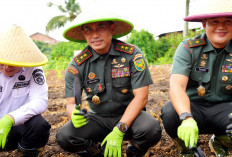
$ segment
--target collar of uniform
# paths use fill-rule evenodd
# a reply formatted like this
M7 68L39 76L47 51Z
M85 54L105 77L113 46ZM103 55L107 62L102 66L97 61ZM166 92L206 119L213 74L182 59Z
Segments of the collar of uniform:
M121 54L117 53L117 51L115 49L115 44L112 42L114 41L112 41L110 49L108 53L110 53L107 55L110 55L117 56ZM91 51L93 55L90 59L90 63L91 62L99 58L101 56L93 49L89 50Z
M205 33L204 35L204 40L205 38L206 45L203 47L202 52L211 52L209 51L214 52L214 49L211 43L207 37Z
M232 40L230 40L228 44L227 44L225 48L226 52L227 52L231 53L232 51Z

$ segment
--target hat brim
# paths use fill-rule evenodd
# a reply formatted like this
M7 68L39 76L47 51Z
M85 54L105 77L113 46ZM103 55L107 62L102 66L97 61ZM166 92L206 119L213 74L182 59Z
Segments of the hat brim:
M103 19L98 19L86 21L72 26L65 30L63 33L64 38L66 38L68 40L76 42L86 42L86 40L82 32L81 27L82 25L90 23L105 21L111 21L115 23L116 25L116 29L114 35L113 33L113 38L119 38L128 34L133 30L134 26L131 22L118 18L101 18Z
M202 20L210 18L225 17L232 17L232 12L226 12L222 13L216 13L204 14L194 15L188 16L184 18L184 21L195 22L202 22Z
M12 66L21 67L36 67L44 65L48 62L48 60L46 57L45 60L41 62L37 63L30 63L26 62L28 63L22 62L13 61L9 61L1 59L0 60L0 64L8 65Z

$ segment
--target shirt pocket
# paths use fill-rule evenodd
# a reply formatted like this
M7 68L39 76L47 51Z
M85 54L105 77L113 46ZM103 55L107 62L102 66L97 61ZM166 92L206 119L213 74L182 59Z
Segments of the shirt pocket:
M230 73L223 73L219 75L220 82L219 87L220 85L220 91L226 94L232 94L232 74Z
M30 92L29 88L15 88L12 90L12 94L13 98L17 99L15 98L21 98L21 100L24 96L25 97L29 96L29 90Z
M192 71L190 75L190 79L188 83L188 88L196 88L197 91L197 89L201 84L204 87L206 92L209 92L210 90L210 84L211 76L209 72L208 72Z
M124 101L131 97L133 97L132 88L130 81L130 78L128 77L123 77L121 78L117 78L113 79L113 85L112 83L114 93L114 97L122 101Z

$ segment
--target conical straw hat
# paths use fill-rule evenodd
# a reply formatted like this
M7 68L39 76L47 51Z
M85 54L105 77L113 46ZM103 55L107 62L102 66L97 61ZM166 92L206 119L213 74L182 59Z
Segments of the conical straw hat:
M113 38L118 38L128 34L133 30L134 26L131 22L122 18L118 15L117 15L111 10L106 9L108 8L103 8L103 7L96 4L94 4L92 8L88 8L85 10L78 16L76 18L70 25L63 33L64 38L65 38L71 41L82 42L86 42L84 35L83 37L81 26L85 24L90 23L104 21L111 21L115 23L116 24L116 28Z
M192 14L184 18L185 21L196 22L200 22L204 19L208 18L225 17L232 17L232 0L207 0L209 1L205 1L205 3L202 3L202 1L199 1L200 5L200 7L199 7L194 10L193 10Z
M0 36L0 64L2 64L20 67L34 67L43 65L47 63L48 61L47 57L43 54L32 40L25 32L22 28L15 25L13 25L11 29L4 33Z

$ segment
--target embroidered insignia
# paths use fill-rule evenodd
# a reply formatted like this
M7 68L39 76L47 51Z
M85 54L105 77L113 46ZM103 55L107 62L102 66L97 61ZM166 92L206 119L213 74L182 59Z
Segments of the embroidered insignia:
M75 62L79 65L81 65L81 64L92 56L92 54L88 49L86 50L74 57Z
M2 92L2 88L4 87L0 86L0 92Z
M96 75L94 74L96 73L90 72L88 75L89 80L90 79L94 79Z
M122 43L118 43L116 49L117 50L131 54L133 53L135 47L132 45L130 45Z
M18 80L22 81L25 80L25 76L24 75L20 75L18 78Z
M122 68L112 69L112 78L127 77L131 76L130 75L130 72L129 67L126 67Z
M118 64L113 67L119 68L125 66L121 64Z
M134 56L133 61L134 61L139 58L142 58L142 54L138 54Z
M37 69L35 70L34 70L32 74L35 82L36 83L40 85L43 85L45 81L44 76L42 73L43 73L43 70L41 69Z
M231 85L227 85L226 88L226 90L231 90L232 88L232 86Z
M206 62L205 61L201 61L200 65L201 67L205 67L206 66Z
M72 66L68 66L68 72L72 73L74 75L78 74L78 70L74 67Z
M226 82L227 80L228 82L228 77L227 76L223 76L222 79L222 81Z
M112 64L117 64L119 63L115 60L117 59L113 59L111 63Z
M100 91L104 90L103 89L102 85L100 84L97 85L97 90Z
M13 89L23 88L28 86L29 85L29 81L24 81L26 82L16 82L13 87Z
M201 58L202 59L206 59L207 61L208 58L206 54L203 54Z
M143 71L145 68L145 64L143 59L142 58L134 61L135 68L139 71Z
M124 59L123 57L121 60L122 63L125 63L126 61L125 57Z
M204 45L206 44L205 40L202 38L200 39L195 39L187 40L187 42L189 46L190 47L194 47Z
M89 87L85 89L88 91L86 92L91 93L92 91L93 90Z

